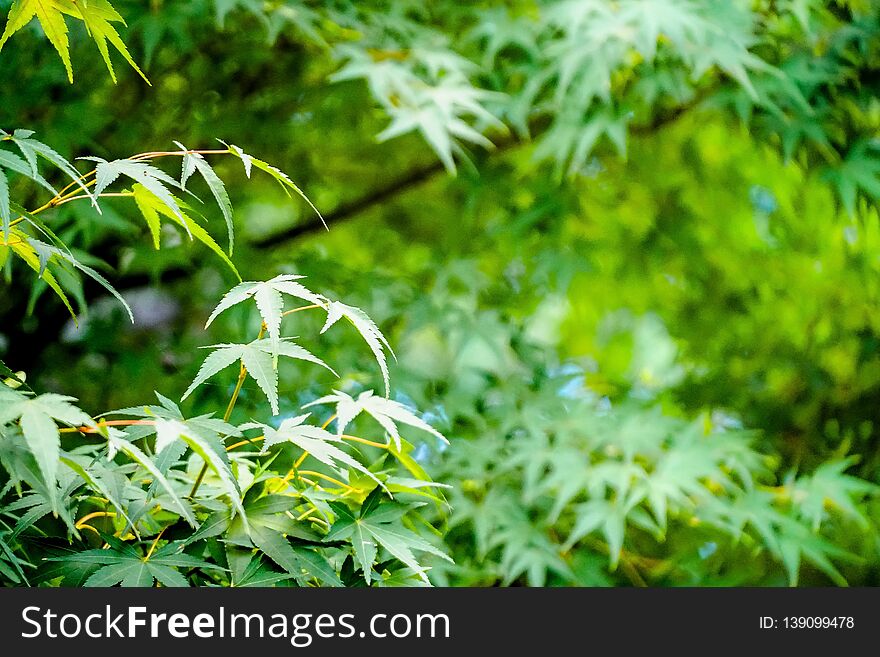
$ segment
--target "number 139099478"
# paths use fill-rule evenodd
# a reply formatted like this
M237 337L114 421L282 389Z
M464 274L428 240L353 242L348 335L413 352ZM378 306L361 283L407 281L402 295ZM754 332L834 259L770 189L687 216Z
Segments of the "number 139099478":
M779 618L768 616L760 616L758 626L762 629L786 629L790 630L797 629L805 630L838 629L854 629L855 625L854 617L850 616L786 616Z

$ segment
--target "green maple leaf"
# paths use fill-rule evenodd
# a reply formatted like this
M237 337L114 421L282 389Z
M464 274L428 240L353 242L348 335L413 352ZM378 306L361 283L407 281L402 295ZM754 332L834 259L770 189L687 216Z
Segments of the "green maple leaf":
M205 181L220 208L227 226L229 245L228 253L232 256L234 244L234 231L231 202L223 182L201 154L189 150L179 142L174 143L184 151L182 162L181 188L184 188L189 177L197 171Z
M228 148L228 152L241 159L247 176L249 179L253 168L263 171L271 176L282 188L286 194L290 197L292 192L304 200L309 206L318 216L325 228L329 230L325 221L319 210L299 187L292 181L288 175L276 167L246 153L239 146L227 144L221 140L221 143Z
M869 528L869 523L864 514L856 505L854 500L876 492L877 485L844 473L857 459L851 458L823 463L809 476L800 478L792 485L792 497L802 517L811 521L813 530L817 532L828 515L828 508L835 508L856 521L865 529Z
M7 177L0 168L0 226L2 226L3 236L4 241L8 242L11 222L12 218L10 204L9 185Z
M31 225L48 234L57 242L63 245L63 249L27 235L13 228L10 233L18 238L18 243L11 248L39 275L62 300L75 320L76 316L69 303L66 296L54 276L49 273L47 267L51 263L56 265L62 270L58 273L71 272L79 272L95 281L111 294L124 308L131 322L134 323L134 318L131 308L122 295L97 271L79 261L45 225L19 205L14 203L11 207Z
M93 490L108 501L126 521L136 535L138 533L122 502L121 491L118 486L114 486L114 476L119 477L118 473L110 470L96 460L70 454L60 456L60 462L81 477L86 484Z
M0 38L0 50L9 38L36 18L45 34L60 56L67 72L69 81L73 83L73 74L67 25L65 15L83 22L89 34L95 42L114 82L117 81L107 45L108 41L149 85L149 81L133 59L112 23L124 23L123 19L107 0L90 0L78 2L74 0L16 0L11 7L3 34Z
M47 161L65 173L79 188L85 195L95 201L96 195L91 192L82 180L79 173L70 162L49 146L33 137L34 132L30 130L16 129L10 134L0 129L0 135L17 146L30 168L30 172L25 174L39 182L42 180L38 174L37 164L40 159ZM10 160L6 158L4 165L9 165ZM99 213L101 209L96 207Z
M136 63L112 23L118 23L125 24L124 18L105 0L87 0L87 2L72 2L65 0L59 3L61 12L83 21L89 34L95 42L114 83L118 82L116 76L107 45L108 41L147 84L151 85L150 81Z
M32 565L27 562L17 557L10 546L6 541L6 537L5 533L0 533L0 576L5 577L14 584L21 585L30 586L28 579L23 568Z
M65 574L68 569L87 569L92 571L82 585L89 587L110 587L118 585L125 587L152 587L157 580L164 587L188 587L189 583L177 568L198 568L206 570L223 570L219 567L181 552L181 543L169 543L148 556L143 556L133 547L111 536L103 536L110 547L106 549L94 549L63 556L49 558L48 561L58 562L61 567L55 574Z
M878 154L880 148L875 142L861 141L854 145L847 154L843 162L826 172L825 177L834 185L846 211L852 216L856 211L856 203L860 193L875 202L880 198L880 158Z
M108 458L112 460L118 452L122 452L147 471L153 479L153 481L167 493L180 514L192 527L196 527L196 520L190 505L185 502L157 464L144 453L138 446L124 438L123 432L117 430L112 427L108 427Z
M333 566L314 548L321 545L319 537L306 525L287 515L299 504L296 498L280 495L270 495L264 497L245 500L245 508L249 521L246 527L238 517L230 523L225 535L228 544L249 548L256 547L303 585L307 585L312 576L331 586L342 586L341 582ZM219 518L215 524L221 524Z
M547 535L543 528L535 526L520 506L507 506L499 526L492 536L490 544L501 549L501 568L505 574L503 582L507 586L525 574L529 586L545 586L548 573L554 573L568 579L573 577L570 567L560 554L560 548ZM622 543L623 530L621 526L619 538ZM611 551L617 546L612 542Z
M50 514L56 515L64 521L73 536L79 536L70 509L70 498L65 499L69 503L53 509L50 496L44 491L26 495L6 506L4 511L10 513L21 510L26 510L17 520L9 535L10 540L16 539L20 534L34 525L37 521Z
M775 505L774 493L756 489L739 496L732 502L725 502L713 497L707 498L698 510L698 517L708 523L718 526L734 536L741 536L745 528L750 527L758 534L767 550L782 562L786 569L791 587L797 585L802 560L808 561L831 578L838 585L846 585L845 579L831 561L831 558L858 563L859 559L851 553L831 543Z
M65 292L54 275L47 267L48 260L40 255L32 242L32 238L16 228L12 228L9 234L14 238L9 245L13 253L19 256L33 271L37 272L37 276L44 281L61 300L70 314L75 318L76 314Z
M17 129L10 133L0 129L0 141L14 144L22 153L22 157L6 150L0 150L0 224L2 228L4 241L9 241L11 223L14 212L27 216L27 211L22 212L10 200L8 179L1 169L30 178L55 195L57 191L38 171L38 160L42 159L51 163L73 180L86 195L94 200L94 195L83 183L78 172L71 163L49 146L33 138L33 131Z
M143 161L128 159L109 161L99 157L88 156L81 159L96 162L94 196L98 196L111 184L121 176L129 178L156 196L178 219L182 219L182 214L179 204L168 188L169 186L181 189L180 183L161 170Z
M395 558L413 570L423 582L428 583L426 569L416 560L415 552L425 552L452 561L447 555L401 524L399 520L410 508L394 503L381 503L382 494L381 489L377 488L366 498L357 516L344 504L335 501L330 504L337 518L326 537L327 541L346 539L351 541L355 559L363 571L365 580L369 583L379 547L383 548Z
M343 317L351 323L363 338L371 350L380 368L385 386L386 396L390 394L390 387L389 374L384 349L386 348L395 356L387 340L372 320L361 309L336 301L330 301L327 305L327 319L321 330L322 335L326 331Z
M135 416L153 420L152 424L128 427L127 432L128 439L137 440L156 435L154 448L157 455L155 460L148 459L141 453L131 451L132 442L122 441L116 444L111 440L111 448L123 450L149 470L158 484L167 490L175 500L180 501L178 496L165 477L170 465L182 456L186 448L190 448L203 459L208 466L218 477L222 491L229 496L235 510L240 514L245 512L240 500L241 494L238 483L231 470L231 466L224 445L224 439L229 436L241 436L241 432L235 427L210 415L204 415L191 418L184 418L179 408L170 400L156 393L161 405L123 408L109 414ZM188 511L186 505L181 502L180 506ZM187 514L187 519L192 521L192 516ZM116 437L111 432L111 439ZM111 459L115 452L111 451Z
M160 234L161 218L164 217L183 227L191 239L197 239L218 255L240 281L240 276L235 265L210 234L188 215L184 210L192 212L192 208L175 196L170 194L171 206L143 184L138 183L132 186L132 190L136 204L145 220L152 236L154 245L157 251L160 247Z
M360 309L336 301L332 301L321 295L313 292L298 282L303 276L288 274L283 274L262 282L250 281L242 282L224 295L207 320L205 329L224 311L253 298L268 333L273 356L277 356L280 342L281 321L283 314L283 295L291 296L308 302L327 311L327 317L321 333L325 332L343 317L352 324L368 344L381 370L387 395L390 389L387 362L383 349L391 350L387 340L372 320Z
M283 307L282 293L307 301L322 308L326 308L327 299L313 292L297 281L305 277L289 274L283 274L263 282L247 281L241 283L227 292L212 312L205 325L206 330L220 313L242 302L253 299L257 307L267 331L272 348L271 353L277 356L280 343L280 329Z
M303 406L307 408L315 405L331 403L336 405L337 434L341 435L345 429L361 412L365 412L376 420L390 436L398 453L401 452L401 438L397 426L398 422L426 431L448 444L447 439L439 432L399 402L374 395L373 391L363 391L356 400L342 391L336 391L331 395L324 396Z
M273 570L263 563L263 560L257 555L250 559L240 576L233 581L232 586L240 588L249 587L270 587L287 580L294 579L294 575L287 573L281 573Z
M12 35L24 27L36 16L46 36L59 54L67 71L69 81L73 83L73 72L69 50L68 29L61 8L67 4L64 0L18 0L12 4L4 31L0 39L0 50Z
M493 65L501 52L508 49L514 48L533 58L537 58L540 54L536 41L535 29L530 29L534 24L524 22L513 17L507 8L487 8L480 16L480 21L470 32L470 38L480 41L482 45L484 66L489 67Z
M156 437L155 450L160 453L167 447L178 440L182 441L197 454L219 478L222 490L228 495L235 510L243 516L245 512L241 500L241 491L236 478L232 471L228 456L219 434L196 423L177 419L167 419L161 418L156 420L155 429ZM247 524L246 516L243 521Z
M273 362L273 353L279 355L315 363L336 374L328 365L305 349L287 339L283 340L274 349L271 340L262 339L246 344L219 344L204 348L215 349L203 362L194 380L184 394L182 400L186 399L197 387L222 370L236 362L240 362L250 376L254 379L269 401L274 416L279 414L278 388L278 374Z
M239 428L243 430L258 429L264 432L263 452L280 443L292 443L322 463L340 472L345 472L347 467L353 468L379 483L375 475L350 455L338 448L335 444L343 444L342 438L319 427L303 424L310 414L306 414L283 420L277 429L267 425L258 423L247 423Z
M47 392L32 399L3 385L0 389L0 426L18 421L25 441L37 464L48 490L54 492L60 462L61 446L57 422L70 426L94 425L92 420L85 412L70 403L76 398ZM57 501L54 497L51 501L53 509L57 509Z

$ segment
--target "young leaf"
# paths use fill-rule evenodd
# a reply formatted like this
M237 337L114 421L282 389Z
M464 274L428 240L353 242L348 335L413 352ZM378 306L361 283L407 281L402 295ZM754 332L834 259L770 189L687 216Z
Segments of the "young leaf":
M270 340L262 339L246 344L221 344L207 347L215 350L203 362L193 382L185 392L182 398L183 401L200 385L208 379L235 362L240 361L248 373L257 383L269 400L274 416L279 413L277 388L278 384L278 375L273 365L272 346ZM336 374L326 363L303 348L287 340L280 342L277 354L318 364Z
M72 426L93 425L91 418L80 409L70 403L76 399L48 392L31 399L17 393L17 397L4 395L0 400L0 425L18 421L21 427L24 438L38 465L48 490L54 490L60 461L60 437L56 421Z
M278 375L273 356L268 352L252 349L243 349L240 355L242 365L256 382L268 399L273 415L279 415L278 384Z
M303 423L310 415L306 414L292 418L288 418L282 421L277 430L265 424L249 423L242 426L241 430L260 428L264 433L263 452L280 443L289 442L295 445L322 463L338 471L343 472L347 469L339 464L353 468L381 484L374 474L351 456L333 444L343 444L342 439L321 428Z
M242 517L242 521L247 529L247 521L241 501L241 492L237 480L233 474L227 455L220 442L216 447L213 443L219 443L212 436L203 434L201 430L193 424L176 420L158 419L156 423L156 450L160 451L172 441L179 439L186 443L209 467L219 478L224 492L229 496L234 508Z
M227 228L229 243L228 253L232 257L234 244L234 231L231 202L223 182L201 154L190 151L179 142L175 142L184 152L183 173L180 186L185 186L187 180L194 170L198 171L208 186L222 212Z
M107 46L108 40L124 58L149 85L148 80L133 59L113 26L113 22L124 23L122 18L107 0L29 0L15 0L12 4L5 29L0 40L0 50L12 35L20 30L36 17L48 39L58 52L67 71L69 81L73 83L73 72L69 49L68 29L64 16L66 15L83 22L87 31L95 42L115 84L116 78Z
M133 313L129 305L119 292L100 274L90 267L81 263L69 250L55 247L34 238L23 237L31 248L44 259L39 262L43 268L49 261L56 262L60 265L68 265L73 269L81 272L96 282L116 298L126 311L130 321L134 323ZM41 229L46 229L42 224L21 207L13 204L14 208L31 223Z
M63 16L59 9L57 0L16 0L11 7L3 34L0 38L0 51L11 36L24 27L36 16L46 36L58 52L67 71L69 81L73 83L73 73L69 50L68 29Z
M325 228L328 227L323 217L316 207L300 188L283 172L279 169L261 160L247 154L240 148L234 145L228 145L229 152L241 159L245 168L246 174L249 178L252 168L254 167L267 173L274 178L290 197L291 190L304 200L319 217Z
M250 179L253 165L253 158L247 154L239 147L235 145L227 145L231 153L240 158L244 167L245 173L247 178Z
M102 158L89 156L81 159L97 162L94 193L97 198L108 186L121 176L126 176L146 189L161 201L161 205L171 211L177 218L182 220L182 214L177 200L166 186L181 188L180 184L163 171L143 161L124 159L109 161Z
M389 374L384 349L386 348L394 355L389 343L373 321L361 309L335 301L330 301L327 306L327 319L321 330L322 334L340 319L344 317L357 329L370 348L380 368L385 386L386 396L390 395L390 387Z
M21 157L14 153L4 150L0 150L0 166L10 171L17 173L33 180L55 196L58 193L56 189L26 161ZM9 136L5 131L0 130L0 135Z
M134 69L147 84L152 85L142 70L138 67L118 33L111 23L115 22L125 24L124 20L107 0L91 0L77 2L69 0L60 0L59 8L62 12L83 21L89 34L95 42L114 83L117 81L107 45L108 40L130 66Z
M36 272L56 294L64 304L71 316L75 319L76 315L65 293L52 273L48 270L30 241L30 237L14 228L10 231L10 240L7 244L28 266Z
M151 235L155 249L159 250L161 246L161 220L158 212L155 207L155 203L159 202L157 198L144 187L137 184L133 186L134 200L146 223Z
M53 149L42 142L32 138L33 131L16 129L11 136L11 140L19 149L31 168L35 180L37 173L37 159L41 158L46 160L66 174L95 205L97 213L102 212L95 202L95 196L84 183L78 171L63 157Z
M210 234L181 209L191 209L184 202L171 195L174 207L170 206L145 185L136 182L132 187L136 204L143 215L153 238L154 246L159 249L159 226L161 215L183 227L189 236L198 240L204 244L222 259L225 264L230 268L239 280L241 278L234 264Z
M123 433L110 427L107 429L109 442L108 449L108 457L111 461L117 451L121 451L144 468L170 497L181 515L193 528L197 527L197 523L190 507L184 502L164 475L147 455L133 443L123 438Z
M304 277L298 275L284 274L264 282L245 281L226 293L209 317L205 325L207 329L217 316L225 310L253 297L269 335L273 356L277 355L280 342L280 328L283 306L282 293L307 301L324 308L327 302L324 297L311 291L296 281Z
M393 440L397 451L401 452L401 438L395 422L402 423L430 433L448 444L447 439L439 432L399 402L383 397L375 396L372 390L362 392L356 400L342 391L334 391L334 394L322 397L305 405L304 409L315 405L331 403L336 404L337 435L341 435L349 423L355 419L361 412L365 411L381 425Z

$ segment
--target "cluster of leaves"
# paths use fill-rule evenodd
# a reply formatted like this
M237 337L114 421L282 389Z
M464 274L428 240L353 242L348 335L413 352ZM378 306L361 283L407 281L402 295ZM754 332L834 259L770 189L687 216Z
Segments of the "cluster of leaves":
M735 411L747 426L763 428L792 462L813 469L823 460L861 453L860 476L873 481L877 477L876 431L873 413L879 388L877 340L879 290L876 284L878 236L875 210L858 222L835 210L834 191L822 183L821 172L808 172L785 162L768 148L757 150L752 139L730 137L726 124L694 115L649 141L633 144L633 160L624 168L609 162L599 181L625 176L639 182L624 186L582 185L580 193L561 201L562 211L584 215L584 221L569 234L598 266L574 274L570 295L571 309L562 332L568 354L594 353L598 364L587 376L590 387L612 396L635 389L648 392L671 383L677 386L676 403L692 411L719 406ZM666 348L642 335L648 326L639 318L648 312L668 328ZM722 156L716 148L722 138L726 145Z
M8 143L18 148L23 157L0 147L0 222L3 226L0 244L0 263L4 263L7 282L12 278L12 254L37 273L37 279L53 290L61 299L74 318L76 314L66 294L71 293L78 301L80 313L86 311L81 280L78 274L83 274L99 283L122 303L133 323L134 317L125 300L95 269L82 263L64 241L58 237L38 215L72 202L89 200L96 213L102 213L99 199L111 197L131 199L142 216L157 251L161 248L162 218L178 226L191 241L198 240L221 258L239 280L238 272L231 259L234 244L232 206L224 183L203 155L232 155L241 160L248 178L254 168L267 172L289 194L294 193L311 205L306 196L288 176L275 167L246 153L235 145L215 150L190 150L178 143L179 151L152 152L112 161L97 157L85 157L80 159L94 161L97 166L86 174L80 174L73 165L50 147L34 138L32 131L19 129L10 133L0 130L0 143ZM201 176L219 208L226 223L228 239L228 254L199 222L205 223L205 217L192 205L179 198L171 190L199 199L185 185L196 172ZM4 170L37 184L55 194L50 200L31 212L10 199L10 183ZM38 159L46 160L72 180L59 191L48 182L38 168ZM153 165L154 159L180 156L182 164L179 180ZM120 179L130 182L130 187L117 191L109 191ZM40 287L35 287L31 305L40 293Z
M128 411L125 422L161 424L83 425L100 444L64 450L95 461L113 439L135 509L111 489L131 519L145 500L162 499L132 532L108 495L85 498L83 481L57 465L57 511L47 490L33 514L48 510L31 529L14 532L26 507L13 507L0 531L0 572L11 582L23 582L42 556L35 537L99 512L77 531L110 556L96 582L171 582L164 565L198 583L303 581L303 567L324 583L319 555L345 584L363 582L370 561L389 583L423 580L431 544L411 533L419 510L390 509L388 494L441 499L420 467L430 463L454 489L448 545L457 566L438 560L428 574L439 583L719 584L864 582L876 571L876 456L873 417L878 386L876 261L877 135L877 11L872 4L848 0L740 3L686 0L600 2L425 3L256 2L223 0L149 3L114 1L131 26L125 36L154 81L163 75L164 113L126 86L118 95L141 130L112 131L101 112L82 112L84 96L58 110L56 136L76 154L109 131L121 143L233 118L274 148L285 139L286 158L341 175L321 193L344 208L352 192L421 156L418 140L400 139L362 157L364 137L419 133L448 171L467 158L466 145L496 143L502 153L481 166L481 182L466 175L394 205L386 228L362 225L334 234L295 268L322 260L321 249L346 254L350 273L334 258L319 279L370 286L363 293L402 333L404 388L432 411L420 417L403 394L393 400L359 388L363 378L347 377L328 397L322 367L293 371L292 361L359 370L350 342L332 331L321 360L281 333L281 294L298 297L331 324L344 316L357 327L378 360L390 395L382 335L353 308L307 290L291 275L239 285L220 304L229 307L253 298L265 328L255 340L216 345L188 391L200 408L221 408L235 388L209 385L235 363L251 417L201 430L207 446L264 438L268 457L243 444L227 452L229 467L178 425L219 419L182 417L166 404ZM228 199L197 153L180 147L181 176L156 173L152 157L97 163L108 179L132 180L131 194L156 245L167 251L160 219L201 240L185 185L199 171L228 226ZM69 295L75 286L61 274L67 251L44 234L39 212L9 205L6 222L34 246L38 276L49 272ZM46 189L33 162L41 156L72 179L43 145L30 158L17 143L32 137L19 131L0 144L0 168ZM396 422L422 429L443 422L455 448L446 450L435 434L414 445L399 443ZM174 496L138 460L131 444L159 467L165 449L191 450L162 473ZM374 445L344 433L355 416L373 420L390 439ZM284 481L302 449L323 475L348 485L331 493L311 471ZM547 371L557 350L594 357L579 370ZM392 254L399 269L422 283L412 286L371 273ZM301 407L335 404L337 431L313 422ZM90 555L76 562L65 541L50 558L90 577ZM236 312L219 308L209 321L225 341ZM4 48L22 71L38 56L23 36L21 55ZM861 223L841 224L824 183ZM118 94L99 85L89 102L113 108ZM214 67L218 54L246 52L240 68ZM34 453L23 453L35 487L46 477ZM798 166L764 166L765 144ZM189 544L187 508L208 534ZM565 183L555 187L535 161L550 160ZM287 248L259 252L290 272ZM18 437L34 422L20 414L4 430ZM690 117L665 141L653 133L681 116ZM44 94L56 91L49 72L28 82ZM70 409L49 397L44 425ZM286 515L251 506L292 503L302 501ZM7 98L22 113L38 92ZM215 73L227 107L211 107ZM738 138L731 117L747 125L755 140ZM606 154L607 146L630 155L627 165ZM391 481L394 460L412 478ZM229 147L249 172L258 162ZM702 411L721 405L735 409L733 416ZM367 83L321 86L331 77ZM737 417L766 433L741 431ZM525 293L528 280L543 282L538 292ZM296 398L278 394L277 386L298 390ZM259 47L265 32L280 45ZM279 419L267 420L263 396ZM369 113L365 90L381 110ZM101 386L80 378L83 392Z
M861 557L836 545L831 537L839 522L867 530L865 499L877 494L877 487L845 473L851 461L827 462L810 475L775 481L774 461L753 449L754 435L747 431L714 427L708 417L689 422L631 402L608 409L594 397L571 398L550 387L565 388L575 375L571 372L533 393L508 394L481 418L486 439L455 443L441 476L463 478L451 499L455 510L448 539L457 561L444 575L454 581L480 584L524 582L528 584L607 585L614 582L633 585L741 585L763 576L773 583L796 585L803 568L821 571L831 582L847 583L835 564L865 564ZM788 582L773 578L774 562L783 564Z
M341 6L333 2L252 3L204 0L187 9L162 7L163 16L138 18L139 7L130 7L135 31L154 41L161 22L164 36L186 42L213 5L221 27L231 14L257 16L272 40L291 34L321 52L329 52L336 70L331 80L362 79L391 124L379 134L380 141L411 132L419 132L449 171L455 171L455 157L466 158L465 145L491 147L498 134L510 129L522 138L536 138L535 160L551 160L560 176L589 173L592 157L608 145L625 155L628 131L640 131L695 104L729 109L757 134L776 144L784 155L821 170L851 215L861 203L877 201L876 92L869 74L877 67L877 7L857 0L829 3L818 0L777 3L735 3L710 0L663 0L515 2L496 8L451 3L377 2Z
M281 275L264 282L242 282L225 295L205 325L230 308L251 300L262 322L258 338L248 343L215 345L182 399L230 365L238 364L238 382L222 419L211 413L185 417L177 404L157 393L159 404L120 409L94 418L75 405L75 398L52 393L34 394L3 364L7 382L0 386L0 435L2 555L0 578L11 584L40 582L95 586L185 586L191 583L241 585L280 583L335 585L429 583L420 554L446 555L415 531L424 497L445 510L446 503L436 484L405 453L412 447L401 438L398 422L443 437L400 403L369 393L354 399L339 391L313 403L335 405L336 413L321 426L307 423L310 413L274 420L279 414L279 360L281 356L331 367L282 333L282 317L313 308L327 313L322 334L344 317L361 334L377 360L388 393L387 340L365 312L307 289L295 275ZM3 136L20 149L23 159L6 150L1 160L8 169L50 189L56 196L32 213L11 202L4 185L3 250L19 257L72 308L51 269L71 264L103 283L134 318L124 298L93 270L79 263L36 215L72 200L87 200L100 213L99 201L109 196L131 198L146 222L156 248L161 248L160 219L169 220L216 252L233 271L232 209L224 184L203 157L208 151L153 152L114 162L96 157L94 170L82 176L53 150L20 130ZM203 177L229 228L229 256L191 216L196 211L169 189L183 190L196 171ZM262 421L229 424L242 384L250 375L266 396L269 408ZM249 177L254 167L270 173L285 189L303 194L283 172L231 146L210 154L233 154L241 160ZM361 411L372 417L387 441L377 442L342 433ZM39 154L74 180L57 192L36 169ZM179 181L151 164L155 158L181 156L182 172ZM309 305L284 311L284 296L307 301ZM134 182L130 190L107 192L121 177ZM57 240L57 247L36 239L35 231ZM336 434L326 429L336 419Z
M432 578L442 585L792 585L857 581L876 568L878 554L868 547L877 539L876 501L880 491L859 455L843 456L850 447L870 458L870 452L847 442L820 459L797 464L781 456L768 435L744 429L736 416L717 410L690 415L669 395L682 384L681 365L669 338L655 318L631 326L635 347L626 359L631 380L626 392L596 393L602 380L586 360L548 366L546 348L560 322L545 303L518 319L484 307L485 299L534 293L533 282L521 281L523 288L512 290L505 281L483 276L474 263L458 262L448 268L457 274L425 286L428 295L399 319L406 327L401 340L409 392L421 401L440 398L444 402L425 416L444 425L451 440L450 450L427 435L417 443L413 456L449 485L452 510L445 539L455 564L433 563Z
M148 82L146 77L135 62L112 23L124 24L124 20L107 0L88 0L80 2L76 0L19 0L12 3L3 33L0 37L0 50L12 35L21 30L34 20L38 22L42 30L63 61L70 83L74 79L66 17L81 22L96 45L114 82L116 77L109 51L108 42L143 79Z
M712 0L656 0L516 2L488 10L478 4L461 7L454 3L376 2L352 5L296 0L268 3L202 0L183 6L144 7L141 3L117 3L130 18L132 38L142 40L148 61L156 45L163 40L189 44L210 16L221 30L235 17L257 17L273 42L285 34L331 57L327 71L335 81L362 79L391 123L378 135L381 141L412 132L421 134L448 171L456 171L455 158L466 158L465 145L491 147L498 134L512 129L520 138L535 137L535 159L554 161L557 173L575 176L590 171L593 155L608 145L625 155L628 131L642 129L695 104L729 109L756 133L778 145L784 155L821 170L850 214L879 197L877 148L873 141L877 127L876 92L867 74L876 69L878 54L876 44L877 8L862 2L729 3ZM87 3L18 0L12 3L0 45L35 18L57 50L73 79L66 17L82 22L115 78L107 47L108 41L143 76L113 26L123 19L106 0Z
M8 583L46 582L68 585L185 586L192 584L263 585L291 582L304 586L315 585L396 584L429 582L418 554L446 555L416 531L423 497L445 510L446 504L438 488L404 452L413 447L400 438L397 422L441 435L398 402L364 393L356 401L340 392L315 402L336 404L337 432L309 423L309 413L279 421L228 423L235 395L224 420L209 414L186 418L176 403L157 393L159 404L122 409L94 419L73 404L75 399L50 393L35 395L0 386L0 461L5 473L2 514L4 564L0 574ZM322 364L318 358L284 338L275 344L221 345L208 357L191 390L221 368L214 363L240 361L240 380L250 373L262 387L277 416L278 383L272 356L291 356ZM388 442L375 442L342 433L360 411L370 414L388 435ZM268 323L281 324L281 305L267 309L263 297L259 308ZM249 284L277 290L283 280ZM411 478L396 475L398 463L411 470ZM291 467L278 467L293 451L297 456ZM237 294L234 289L215 312L221 312ZM70 433L99 439L73 441Z

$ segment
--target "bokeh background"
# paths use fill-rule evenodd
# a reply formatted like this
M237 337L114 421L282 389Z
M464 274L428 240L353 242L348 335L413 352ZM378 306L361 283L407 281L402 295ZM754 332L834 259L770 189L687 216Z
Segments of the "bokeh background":
M119 31L152 83L150 88L118 58L115 85L85 32L70 28L76 85L35 26L16 36L0 53L0 128L27 128L68 158L91 155L114 159L180 142L197 149L226 140L286 170L328 219L327 232L306 204L287 198L269 177L248 179L235 159L212 161L232 195L238 239L235 260L244 280L262 280L283 272L305 274L313 287L365 309L385 332L398 357L392 368L393 398L417 406L452 444L414 435L415 457L431 475L450 485L451 513L435 523L456 564L433 563L433 582L451 585L812 585L880 583L878 404L880 400L880 141L878 8L875 2L755 1L385 3L123 0L113 3L129 24ZM37 389L74 394L91 413L150 401L154 390L178 399L202 361L200 347L250 335L255 319L244 311L227 313L205 331L205 317L235 280L212 254L169 228L158 253L132 209L109 198L100 217L85 205L67 204L50 219L56 232L124 292L138 316L134 327L98 287L83 287L89 316L77 328L59 302L39 287L0 287L0 357ZM377 385L377 373L358 336L341 331L323 338L321 355L345 377L305 368L282 369L282 415L291 414L331 386L351 392ZM218 378L187 401L189 411L223 406L233 389ZM249 381L235 414L244 422L261 397ZM225 234L219 212L207 208L217 238ZM17 194L39 205L41 192L22 185Z

